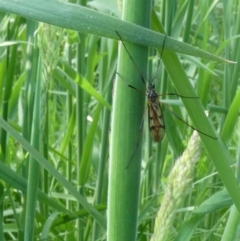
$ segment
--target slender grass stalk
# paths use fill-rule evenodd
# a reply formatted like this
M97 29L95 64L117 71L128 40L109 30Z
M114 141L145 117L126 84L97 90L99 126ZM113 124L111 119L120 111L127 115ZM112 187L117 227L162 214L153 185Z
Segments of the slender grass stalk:
M240 63L238 60L236 64L234 67L232 74L231 88L230 92L230 96L234 96L234 95L236 92L238 84L238 75L240 67ZM234 50L232 54L232 58L237 60L240 59L240 48L238 39L235 39L233 44L233 48ZM240 30L240 5L238 5L237 14L236 25L234 29L234 35L237 36Z
M6 121L8 120L8 116L9 100L11 96L13 83L14 77L14 69L16 65L17 46L13 46L11 47L7 47L7 70L5 80L4 89L5 89L3 97L3 101L2 116ZM0 140L1 144L1 148L3 156L5 157L6 153L7 137L7 133L3 130L1 130L1 138ZM13 32L16 30L11 26L9 24L8 38L12 38L12 37L17 34ZM16 27L15 24L14 27Z
M221 241L238 240L240 236L238 232L237 231L237 227L239 223L240 219L240 216L238 211L235 206L232 206L228 221L222 237L221 240Z
M67 115L68 123L70 122L72 113L73 113L76 111L76 107L74 111L73 99L71 94L68 90L67 95ZM72 172L73 166L72 162L68 162L67 167L67 179L70 183L72 180ZM72 160L73 156L73 148L71 140L70 142L68 142L67 152L67 156L69 160ZM68 45L68 49L67 60L68 64L71 65L72 57L72 46L70 45ZM71 210L72 206L73 203L69 200L68 200L66 205L69 210ZM67 234L66 240L69 240Z
M23 118L23 122L24 124L22 128L22 134L25 139L31 141L31 135L33 128L32 123L35 98L34 94L35 90L32 86L34 86L34 82L37 78L37 74L39 57L39 52L37 48L34 48L34 33L36 30L37 26L36 22L29 20L26 27L27 29L27 34L26 39L28 43L26 53L26 59L25 70L26 68L25 90L24 96L25 102L23 113L24 113ZM19 233L20 240L24 240L25 236L25 230L29 230L34 228L31 225L28 221L28 228L26 229L27 223L26 217L27 211L27 198L26 193L24 193L23 206L24 207L23 212L20 218L20 222ZM23 151L22 159L24 160L24 164L21 168L23 177L28 178L28 171L29 157L23 154L27 154L24 149ZM30 202L36 200L32 199L34 200L29 200L29 209L30 215L35 215L35 211L31 213L30 210ZM33 232L33 230L30 231Z
M2 200L4 199L4 187L1 183L0 186L0 200L2 204ZM4 235L4 230L3 225L0 225L0 237L3 241L5 240ZM2 224L4 223L4 219L2 214L3 208L1 203L0 209L1 211L0 216L0 220L2 223Z
M105 108L103 114L102 123L103 123L101 143L99 159L98 172L96 188L95 195L95 204L98 204L102 202L106 202L106 196L104 195L106 192L106 186L103 184L107 182L107 171L106 165L107 167L108 153L110 124L110 120L111 112ZM99 69L100 77L101 88L103 89L103 85L107 86L106 100L110 103L112 103L112 94L113 82L112 78L115 73L115 69L117 53L117 43L113 43L111 51L108 45L108 40L104 38L101 41L101 52L106 53L104 52L112 53L103 57L100 61ZM94 221L92 240L94 241L101 238L103 234L103 231L96 221ZM110 82L110 84L106 84Z
M2 100L2 110L1 114L4 119L4 120L8 121L9 116L9 101L11 96L14 77L14 69L16 65L17 46L13 46L11 47L7 47L6 50L7 53L5 57L6 59L6 73L4 70L2 73L3 75L2 80L3 82L2 87L4 87L4 90ZM0 142L1 158L3 162L6 162L7 148L7 139L8 134L4 129L0 129ZM12 25L11 26L10 21L7 20L8 31L7 32L7 40L14 38L17 32L16 31L17 28L16 24ZM3 219L3 215L1 214L0 217L0 238L4 240L4 231L3 225L4 221ZM2 198L2 202L0 204L0 208L1 212L2 213L4 209L3 196ZM4 71L5 73L5 78L4 75Z
M189 42L190 34L191 27L192 23L192 19L194 11L193 12L194 5L194 1L189 1L188 3L187 14L187 18L186 22L187 26L186 26L184 34L183 41L188 43Z
M84 195L84 187L81 186L80 180L80 176L81 160L83 152L83 148L86 135L86 110L84 101L85 97L85 93L84 92L80 87L81 86L76 85L77 100L76 105L77 127L77 167L79 192L83 195ZM77 69L78 73L84 76L85 74L86 69L85 54L85 46L86 37L85 33L83 33L79 32L80 43L77 46ZM83 229L85 225L83 221L82 220L78 220L77 225L78 235L77 240L83 240L84 235L83 233ZM86 0L78 0L77 2L79 5L86 6ZM79 209L83 208L82 207L79 202L78 210Z
M38 186L40 168L39 167L39 163L31 156L29 160L28 174L28 186L26 204L26 221L24 231L24 241L33 240L34 238L34 221L35 217L36 205ZM39 133L41 133L40 114L40 107L41 85L41 68L39 68L39 73L37 77L36 93L35 97L34 108L34 112L32 128L32 132L31 143L33 147L37 150L40 148L40 138Z
M44 147L46 158L48 157L48 130L48 110L48 92L49 88L52 78L52 70L56 67L58 60L58 55L55 50L58 49L61 39L61 35L57 41L56 34L58 28L47 25L42 25L41 32L42 33L39 37L39 47L42 58L43 63L45 68L43 68L44 76L43 74L44 83L41 87L42 79L42 73L41 75L42 67L38 68L37 85L36 90L33 121L32 137L31 137L33 145L37 150L40 149L40 139L43 138L44 140ZM29 187L27 195L26 212L25 240L33 239L35 211L36 201L37 195L39 168L39 164L31 156L29 164L29 172L28 185ZM48 193L48 187L46 184L48 181L48 174L45 170L45 175L44 177L45 185L43 184L46 193ZM48 214L48 209L45 205L45 211L46 217ZM40 209L43 213L44 207L40 204ZM44 134L39 136L44 130ZM41 98L41 104L39 103Z
M63 33L62 29L57 27L45 24L40 25L39 33L38 44L41 57L43 65L43 81L41 93L41 108L40 106L41 112L41 133L43 133L41 137L42 141L43 149L43 154L46 159L49 159L49 99L49 90L53 85L53 72L57 65L59 58L59 50L58 52L59 47L62 42ZM45 193L49 193L49 178L48 174L46 170L44 170L43 175L43 181L42 185ZM43 207L40 205L42 213L44 211L47 217L48 214L48 206Z

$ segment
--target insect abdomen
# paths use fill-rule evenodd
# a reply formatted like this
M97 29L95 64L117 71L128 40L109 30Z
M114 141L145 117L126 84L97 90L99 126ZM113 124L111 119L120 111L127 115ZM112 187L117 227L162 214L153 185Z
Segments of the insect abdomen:
M149 115L149 127L151 134L152 137L155 142L158 142L162 141L165 135L165 126L164 122L163 115L159 101L153 102L152 103L149 99L148 107Z

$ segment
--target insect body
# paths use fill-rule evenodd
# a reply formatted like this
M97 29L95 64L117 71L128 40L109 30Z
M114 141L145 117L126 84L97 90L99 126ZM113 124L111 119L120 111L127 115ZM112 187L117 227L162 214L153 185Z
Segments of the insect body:
M149 83L147 92L148 106L148 107L149 129L152 137L155 142L159 142L162 141L165 135L165 126L162 109L161 108L161 104L159 100L159 96L161 96L156 93L155 88L155 86L153 82L154 78L151 83ZM116 30L116 32L124 47L128 55L139 74L143 83L146 88L146 82L141 72L136 64L133 59L125 45L119 33ZM213 139L217 139L217 138L207 134L195 128L186 122L182 119L175 113L171 110L172 109L167 108L175 117L184 123L189 127L204 135ZM140 137L140 135L135 149L130 159L127 164L126 169L129 165L134 156L139 145ZM174 95L183 98L189 98L193 99L199 97L188 97L180 95L176 93L169 93L165 95ZM166 35L163 41L163 47L160 56L160 60L161 58L163 53L165 42L167 35ZM128 85L129 87L141 92L140 90L135 87L131 85ZM142 130L142 124L140 127L140 134ZM117 75L121 76L119 73Z
M156 93L154 84L149 84L148 88L148 92L147 96L148 100L148 111L149 125L149 129L152 137L155 142L159 142L163 140L165 133L165 126L164 121L163 114L160 103L159 99L159 95Z
M161 109L161 104L159 99L159 95L157 94L155 90L155 86L153 83L149 83L148 88L147 94L148 104L148 112L149 124L149 128L152 138L155 142L158 142L162 141L165 135L165 126L162 108ZM126 169L127 169L136 152L137 148L138 148L141 134L143 125L142 126L143 122L144 117L143 117L141 126L140 127L140 134L135 148L130 159L127 164ZM138 90L138 89L131 85L127 85L131 88Z

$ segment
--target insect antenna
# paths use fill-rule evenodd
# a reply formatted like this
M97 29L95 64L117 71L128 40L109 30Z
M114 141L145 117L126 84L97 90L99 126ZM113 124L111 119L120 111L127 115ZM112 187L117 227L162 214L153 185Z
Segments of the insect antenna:
M130 54L130 53L127 48L125 44L126 43L124 43L122 38L118 32L117 30L116 33L120 39L129 57L133 63L140 76L143 83L146 88L146 85L144 77L136 64L134 60Z
M165 40L166 42L167 35L165 35L163 42L162 49L160 55L160 57L158 61L158 64L155 77L151 79L153 80L151 82L153 83L156 78L157 80L158 71L159 71L162 58L165 45Z

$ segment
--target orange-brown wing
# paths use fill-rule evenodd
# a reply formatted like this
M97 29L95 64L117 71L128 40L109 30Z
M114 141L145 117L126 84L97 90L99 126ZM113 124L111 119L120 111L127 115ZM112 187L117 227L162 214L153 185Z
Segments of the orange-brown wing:
M148 111L149 123L149 127L151 134L152 137L155 142L159 142L162 141L165 135L165 127L162 109L161 108L160 103L159 101L151 102L149 99L148 102Z

